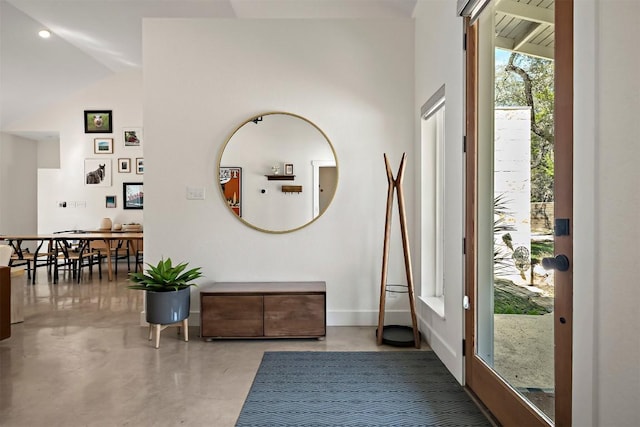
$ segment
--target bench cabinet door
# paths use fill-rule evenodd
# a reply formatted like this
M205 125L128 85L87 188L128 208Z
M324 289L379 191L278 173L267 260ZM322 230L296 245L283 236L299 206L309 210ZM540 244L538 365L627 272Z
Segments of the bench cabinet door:
M259 337L264 335L263 328L263 297L260 295L201 295L201 333L203 337Z
M325 294L290 294L288 295L264 295L264 333L266 337L320 337L325 336Z

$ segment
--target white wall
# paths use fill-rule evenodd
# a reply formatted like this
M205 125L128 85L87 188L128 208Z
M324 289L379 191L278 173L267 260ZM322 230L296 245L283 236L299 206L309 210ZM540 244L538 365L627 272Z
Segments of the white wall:
M207 281L251 281L324 280L327 284L328 325L375 324L377 319L387 183L382 153L387 152L395 164L404 151L413 156L413 20L172 20L150 19L143 23L144 105L145 138L154 143L145 145L146 174L145 179L145 260L153 262L164 256L202 266ZM216 163L220 148L236 126L254 115L270 111L294 112L310 120L326 133L336 149L341 177L336 196L326 213L311 225L294 233L275 235L251 229L233 217L219 196ZM206 200L185 200L186 187L205 187ZM395 257L389 280L400 280L404 271L401 257ZM199 301L195 293L192 306L193 321L198 322ZM412 167L405 182L408 195L413 195Z
M36 159L41 155L46 156L50 154L49 142L42 142L37 154L33 154L34 164L29 173L34 185L37 177L37 205L35 199L24 212L33 212L34 219L37 211L37 228L29 231L43 233L73 229L96 229L103 217L110 217L114 223L142 222L144 212L137 210L122 210L122 183L127 181L142 182L144 176L135 174L135 158L143 156L143 148L123 147L122 127L142 127L142 72L130 72L116 75L102 81L78 93L70 95L68 99L34 116L13 124L6 131L33 131L59 134L59 168L51 168L58 159ZM87 157L110 161L112 181L110 187L86 187L84 183L84 161ZM104 109L113 111L114 134L84 134L83 110ZM114 154L94 154L94 141L96 137L114 138ZM132 173L117 173L117 158L132 158ZM117 209L106 209L105 203L105 195L117 195ZM14 193L7 194L2 190L2 199L14 202L24 196ZM68 208L58 208L58 201L66 201ZM36 169L36 161L45 168ZM15 234L16 229L5 230Z
M637 166L640 159L640 81L637 76L640 65L637 42L640 37L640 3L635 0L581 0L575 2L574 73L574 160L574 321L573 424L584 426L640 426L640 409L638 403L640 392L640 318L638 314L639 289L637 248L640 235L638 216L640 209L640 171Z
M37 152L38 168L60 168L60 148L59 135L56 133L47 138L42 139L37 141Z
M36 171L37 165L37 142L5 133L0 133L0 196L0 234L31 234L36 232L37 222L36 202L37 196Z
M445 131L445 209L444 254L445 297L444 318L439 315L420 299L418 303L421 327L429 343L458 381L463 382L463 360L461 355L463 334L463 311L462 307L464 270L462 245L464 225L463 156L463 78L462 21L455 13L455 0L418 1L415 13L415 97L412 117L416 131L415 146L415 171L410 169L409 173L416 175L416 195L421 194L420 177L430 173L429 168L421 168L421 158L426 155L420 144L420 108L444 83L446 104ZM414 279L417 290L428 277L423 277L419 263L414 263ZM420 245L416 238L415 260L422 258ZM422 212L416 203L416 217L429 216L433 212ZM421 236L420 221L417 221L417 236ZM421 242L427 245L431 242Z

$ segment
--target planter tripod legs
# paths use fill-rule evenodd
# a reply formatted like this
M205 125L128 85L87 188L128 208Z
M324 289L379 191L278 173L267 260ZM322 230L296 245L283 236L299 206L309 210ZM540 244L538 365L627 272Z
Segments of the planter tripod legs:
M188 318L186 318L180 322L169 324L155 324L149 323L149 341L155 338L155 349L159 348L160 339L160 335L161 331L171 326L178 326L178 335L180 332L180 325L182 328L185 342L188 342Z

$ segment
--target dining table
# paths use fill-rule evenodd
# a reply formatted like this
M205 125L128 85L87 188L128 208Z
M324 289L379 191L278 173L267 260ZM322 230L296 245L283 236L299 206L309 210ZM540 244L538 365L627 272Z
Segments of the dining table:
M49 243L49 247L57 247L57 245L63 243L65 244L71 241L103 241L108 248L110 249L120 241L126 241L128 245L132 246L134 242L143 240L143 232L113 231L91 231L73 230L48 234L0 235L0 240L5 240L12 246L19 259L24 259L24 255L22 247L23 242L33 241L40 242L34 252L34 269L33 280L35 280L35 261L45 242ZM113 269L111 255L107 256L108 268L108 280L113 281ZM57 283L57 271L54 277L54 283Z

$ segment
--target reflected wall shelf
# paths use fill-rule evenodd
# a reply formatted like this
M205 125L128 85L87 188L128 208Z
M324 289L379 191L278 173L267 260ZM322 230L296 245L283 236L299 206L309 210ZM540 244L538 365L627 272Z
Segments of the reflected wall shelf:
M268 180L291 181L292 181L295 179L295 175L264 175L266 176Z
M281 187L281 191L284 193L301 193L302 191L302 186L300 185L282 185Z

